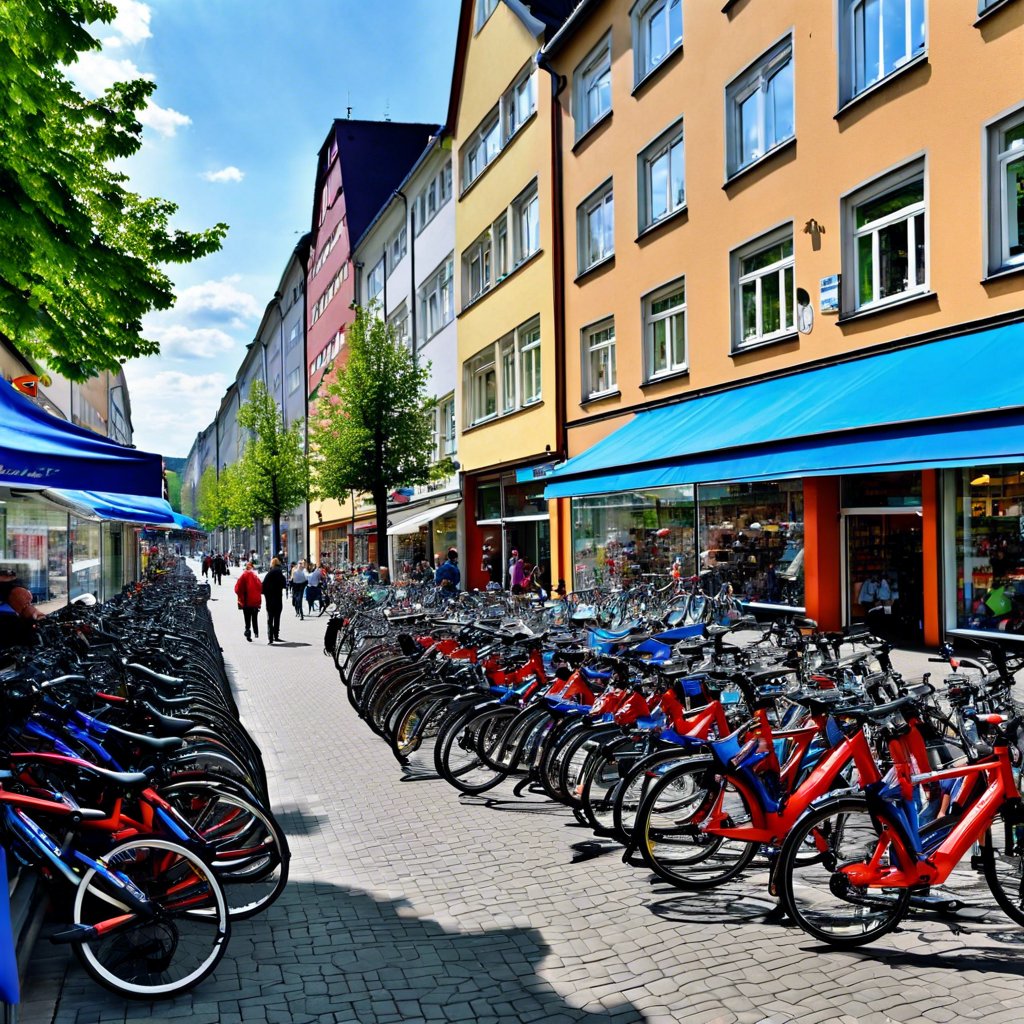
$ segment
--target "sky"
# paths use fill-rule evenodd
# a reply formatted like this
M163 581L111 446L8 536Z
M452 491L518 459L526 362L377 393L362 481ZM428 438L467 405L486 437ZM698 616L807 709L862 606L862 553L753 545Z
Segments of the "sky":
M161 343L161 355L132 361L126 366L136 447L172 457L186 456L198 432L211 422L300 236L310 228L316 156L335 116L363 119L443 123L446 116L459 0L117 0L118 17L112 24L91 26L104 48L86 54L68 71L82 92L93 97L114 81L144 76L155 81L158 89L140 119L144 124L142 150L123 165L134 191L178 204L174 227L195 231L225 221L230 228L221 252L187 266L167 268L179 296L173 310L151 314L144 322L144 335Z

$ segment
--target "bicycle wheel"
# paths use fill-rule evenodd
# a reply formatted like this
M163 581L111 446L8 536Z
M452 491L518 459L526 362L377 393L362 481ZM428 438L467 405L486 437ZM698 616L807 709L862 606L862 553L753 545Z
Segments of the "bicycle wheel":
M1024 926L1024 816L1019 809L1003 806L994 818L981 846L981 858L987 883L1000 909L1016 923Z
M288 880L290 853L285 835L271 815L247 799L212 786L184 783L162 788L160 793L194 829L207 847L207 858L222 885L232 919L248 918L268 908L283 892Z
M645 861L660 877L676 887L700 891L712 888L734 878L746 868L757 852L758 844L705 831L701 828L713 811L732 829L750 822L750 812L744 794L727 780L713 774L710 760L701 759L669 770L651 789L637 816L634 838Z
M225 951L230 930L226 899L211 867L194 854L173 842L143 837L119 844L102 859L107 869L118 879L119 885L94 867L87 868L75 893L73 915L74 924L105 929L94 938L73 945L87 972L99 983L123 996L151 999L179 994L197 985L214 970ZM123 894L125 884L133 886L152 913L140 914Z
M656 751L638 760L629 768L615 793L612 811L614 835L626 846L631 842L637 814L651 786L672 765L683 762L692 756L678 749Z
M864 798L854 796L833 799L808 812L797 822L784 843L776 866L775 881L783 906L791 918L807 933L820 940L836 946L851 947L868 943L894 929L906 913L910 900L910 889L877 889L853 884L841 867L867 863L874 857L881 867L895 866L896 854L890 844L890 826L883 812L871 813ZM808 859L805 854L810 843L822 852L822 857Z
M497 786L507 775L489 763L496 755L510 721L518 714L518 709L511 707L498 707L487 709L468 719L460 729L449 732L438 752L439 774L460 791L469 794L479 794Z

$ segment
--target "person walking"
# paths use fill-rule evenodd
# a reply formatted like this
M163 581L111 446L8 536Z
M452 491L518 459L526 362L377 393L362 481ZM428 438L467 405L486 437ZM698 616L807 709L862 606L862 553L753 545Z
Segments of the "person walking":
M458 591L460 587L461 575L458 565L458 551L454 548L450 548L447 554L447 560L437 568L434 578L435 585L449 592Z
M321 588L323 577L323 572L318 565L309 572L307 577L306 588L306 598L310 616L313 616L314 604L318 605L321 615L323 612L323 602Z
M240 575L234 587L234 591L238 599L238 606L242 610L244 619L244 634L247 641L251 642L254 636L258 639L258 617L262 602L262 589L260 580L254 571L252 562L246 562L244 571Z
M523 558L516 553L516 557L510 566L510 589L512 594L519 595L524 593L527 576Z
M220 585L227 570L227 566L223 555L219 553L213 558L212 565L213 576L218 586Z
M294 609L296 614L300 619L304 619L303 608L303 598L307 583L307 574L303 562L300 560L296 565L291 574L291 596Z
M279 630L283 603L283 594L288 584L280 559L276 557L271 560L271 565L262 582L262 593L265 601L267 621L268 644L280 642Z
M208 579L212 564L212 556L207 553L202 556L202 575L204 579Z

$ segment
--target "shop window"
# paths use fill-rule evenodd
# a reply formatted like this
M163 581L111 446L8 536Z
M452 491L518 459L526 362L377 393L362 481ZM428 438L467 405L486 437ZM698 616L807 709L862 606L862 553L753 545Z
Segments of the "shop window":
M611 37L610 32L575 70L573 77L573 92L575 135L577 140L612 110L611 90Z
M734 283L734 350L788 337L795 332L795 269L792 224L786 226L738 249L732 255L732 271Z
M803 547L803 490L801 481L782 481L703 485L698 488L699 544L699 564L706 592L716 592L723 586L731 586L734 597L742 601L803 607L804 599Z
M497 483L479 485L477 491L477 521L499 521L502 517L501 494L501 486Z
M636 5L632 18L633 47L635 64L635 82L639 83L661 65L668 56L682 46L683 34L682 0L650 0Z
M577 208L578 271L581 274L614 254L614 199L611 179L598 189Z
M958 470L950 473L955 479L955 499L953 533L956 573L956 625L961 628L1024 635L1024 509L1024 470L1018 465L999 465Z
M843 304L846 311L865 309L916 293L924 293L928 289L925 186L923 161L916 161L895 172L878 179L843 200L844 266L853 272L843 274L844 285Z
M840 24L840 86L841 102L845 103L887 76L895 72L926 50L925 0L843 0Z
M645 353L648 380L659 376L684 371L687 366L685 281L681 279L643 298Z
M1024 109L1019 109L987 128L987 153L988 175L987 199L988 209L988 271L992 273L1024 266Z
M738 76L726 89L727 133L727 176L732 176L794 136L794 83L792 41L788 36L783 42L774 47Z

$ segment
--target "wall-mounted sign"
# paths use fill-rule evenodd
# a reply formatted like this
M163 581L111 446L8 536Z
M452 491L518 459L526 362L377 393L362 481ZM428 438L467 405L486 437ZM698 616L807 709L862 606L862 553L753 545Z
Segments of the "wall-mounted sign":
M820 279L820 298L819 307L821 313L839 312L839 274Z

